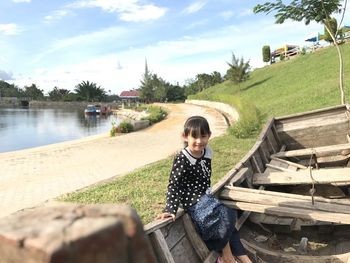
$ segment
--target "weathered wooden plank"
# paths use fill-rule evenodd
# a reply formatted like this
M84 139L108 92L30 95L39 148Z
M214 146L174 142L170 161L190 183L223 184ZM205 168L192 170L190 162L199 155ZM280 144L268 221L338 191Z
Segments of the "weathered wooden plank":
M244 167L238 171L230 181L229 184L232 185L238 185L240 184L247 178L248 174L252 174L252 171L246 167Z
M287 197L285 198L291 197L296 200L306 201L310 201L310 196L308 196L300 194L295 194L285 193L274 191L270 191L264 190L263 186L260 186L259 189L254 189L241 187L237 187L227 186L226 189L231 190L237 191L241 194L244 195L246 192L249 193L253 191L260 194L262 199L266 193L269 196L273 196L277 198L282 197ZM347 207L350 207L350 199L335 199L325 198L320 196L316 196L315 195L314 200L321 203L338 204L343 205ZM224 190L220 193L223 195L225 193ZM220 197L223 198L225 197Z
M160 229L156 230L149 235L157 258L160 263L175 263L169 248L161 231L159 230Z
M277 152L279 147L274 137L271 132L272 131L268 131L266 135L266 139L268 143L272 149L272 150L275 154Z
M349 130L348 125L349 127L348 121L343 123L337 123L333 125L317 127L311 127L306 129L298 130L291 130L287 132L283 132L281 135L281 139L287 144L289 149L291 150L303 148L307 148L324 146L340 144L348 143L346 136Z
M335 155L333 156L325 156L317 157L317 163L320 164L325 164L339 162L343 162L345 163L348 159L349 161L350 155ZM306 158L308 159L300 160L299 163L301 165L309 165L310 161L310 158ZM314 165L315 163L315 161L313 159L311 162L311 165Z
M301 169L307 169L307 167L303 165L289 161L285 160L286 159L281 159L277 157L272 156L271 159L279 162L282 163L288 164L290 166L294 166Z
M340 263L349 262L350 258L350 253L346 253L338 254L330 256L329 255L325 256L318 256L300 255L296 255L289 253L268 249L266 249L252 242L250 242L242 238L241 241L248 252L258 255L262 258L255 262L266 262L261 259L267 259L267 263L281 263L279 262L288 263L301 263L299 262L306 263Z
M315 156L324 155L328 155L339 154L343 151L345 151L350 150L350 143L345 143L347 144L342 144L327 146L311 148L296 150L287 151L283 152L279 152L272 155L271 157L276 157L281 158L292 157L309 156L315 154L317 155ZM347 153L343 155L347 155L349 153Z
M239 230L243 225L248 218L249 218L251 211L244 211L238 219L235 224L236 229ZM259 189L260 190L264 190L265 188L264 186L260 186Z
M226 205L238 209L245 211L245 210L261 213L265 213L271 215L283 216L300 218L310 220L315 220L332 222L342 224L350 224L350 214L334 213L316 210L304 209L292 207L282 207L270 205L255 204L242 202L228 201L221 201Z
M296 184L313 184L311 183L320 184L333 183L350 182L350 169L346 167L346 168L323 169L317 170L312 170L312 179L310 176L310 170L302 170L295 172L275 172L267 174L263 174L259 173L253 175L253 185L274 185L281 184L285 185Z
M172 250L186 235L183 225L182 220L174 220L176 221L171 223L173 224L167 225L167 226L160 229L162 232L164 236L170 250Z
M201 261L202 263L208 257L209 253L209 251L205 244L198 234L195 228L189 215L185 214L183 217L183 221L185 230L188 238L194 249L195 249L196 253Z
M222 190L220 197L222 198L249 203L269 205L285 207L292 207L304 209L317 210L329 212L350 214L350 210L348 205L333 203L331 199L326 202L320 202L316 200L313 205L310 197L306 199L302 196L294 194L290 194L282 193L280 195L276 195L276 192L268 191L264 191L253 189L244 189L240 187L231 187L233 188Z
M294 169L284 168L283 167L271 164L266 164L266 166L274 170L279 171L283 171L287 172L292 171L296 171L297 168L295 166Z
M265 166L264 168L263 165L261 161L262 160L258 161L259 160L258 155L254 154L252 157L253 164L255 165L256 170L260 173L261 173L265 170Z
M270 160L270 156L272 152L273 154L272 150L270 153L267 142L265 139L261 144L260 148L259 148L262 154L263 158L262 159L266 162L264 163L268 163Z

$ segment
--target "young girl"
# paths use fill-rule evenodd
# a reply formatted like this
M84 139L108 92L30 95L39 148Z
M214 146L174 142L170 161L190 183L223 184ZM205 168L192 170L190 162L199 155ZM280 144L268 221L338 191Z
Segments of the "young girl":
M209 125L206 119L200 116L192 116L185 122L184 129L182 136L186 147L175 157L169 181L165 211L156 218L161 219L165 219L170 217L174 220L180 204L190 216L198 232L209 249L222 253L217 262L227 263L231 263L235 262L235 256L240 262L247 263L251 263L240 240L238 232L235 228L235 210L228 208L222 204L210 194L210 188L212 149L207 145L211 134Z

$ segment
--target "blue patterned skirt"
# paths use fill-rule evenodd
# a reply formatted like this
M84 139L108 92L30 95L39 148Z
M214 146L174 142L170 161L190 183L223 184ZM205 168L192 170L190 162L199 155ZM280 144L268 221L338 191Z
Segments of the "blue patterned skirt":
M211 194L204 194L198 202L187 209L187 212L190 216L194 224L197 231L210 250L221 251L230 240L234 232L238 233L235 228L236 212L235 210L227 207L223 204ZM239 235L238 240L239 242Z

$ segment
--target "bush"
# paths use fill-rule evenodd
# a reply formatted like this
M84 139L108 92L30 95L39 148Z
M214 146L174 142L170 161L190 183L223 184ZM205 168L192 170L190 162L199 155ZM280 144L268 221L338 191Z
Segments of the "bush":
M123 133L129 133L133 131L133 126L130 122L126 121L122 121L124 122L121 122L117 128L119 128L120 132Z
M264 47L263 45L262 52L263 58L263 62L270 62L271 58L271 54L270 47L269 45L265 45Z
M149 115L141 120L148 120L150 124L151 125L158 122L162 120L166 117L168 113L163 108L155 106L151 106L147 107L146 111Z
M117 135L119 133L129 133L133 131L133 126L130 122L126 121L122 121L117 127L115 124L115 122L112 122L112 127L110 131L110 136L113 137Z

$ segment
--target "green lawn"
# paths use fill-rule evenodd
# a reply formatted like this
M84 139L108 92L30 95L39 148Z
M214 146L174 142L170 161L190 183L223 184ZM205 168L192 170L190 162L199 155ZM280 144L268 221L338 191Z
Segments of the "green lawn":
M320 50L312 54L302 55L290 60L273 64L252 72L250 79L239 86L226 82L212 87L202 92L199 96L205 95L209 98L218 94L230 94L251 102L263 113L266 118L270 116L278 116L339 104L340 96L338 85L338 60L335 47ZM121 203L128 204L135 208L145 224L151 222L164 206L167 182L171 166L172 159L171 157L134 171L127 175L104 184L96 186L63 196L59 199L63 201L81 203ZM216 182L230 170L248 151L255 141L256 134L245 139L239 139L227 134L209 141L214 151L212 184ZM350 44L345 44L342 48L344 58L346 95L347 101L350 97Z

